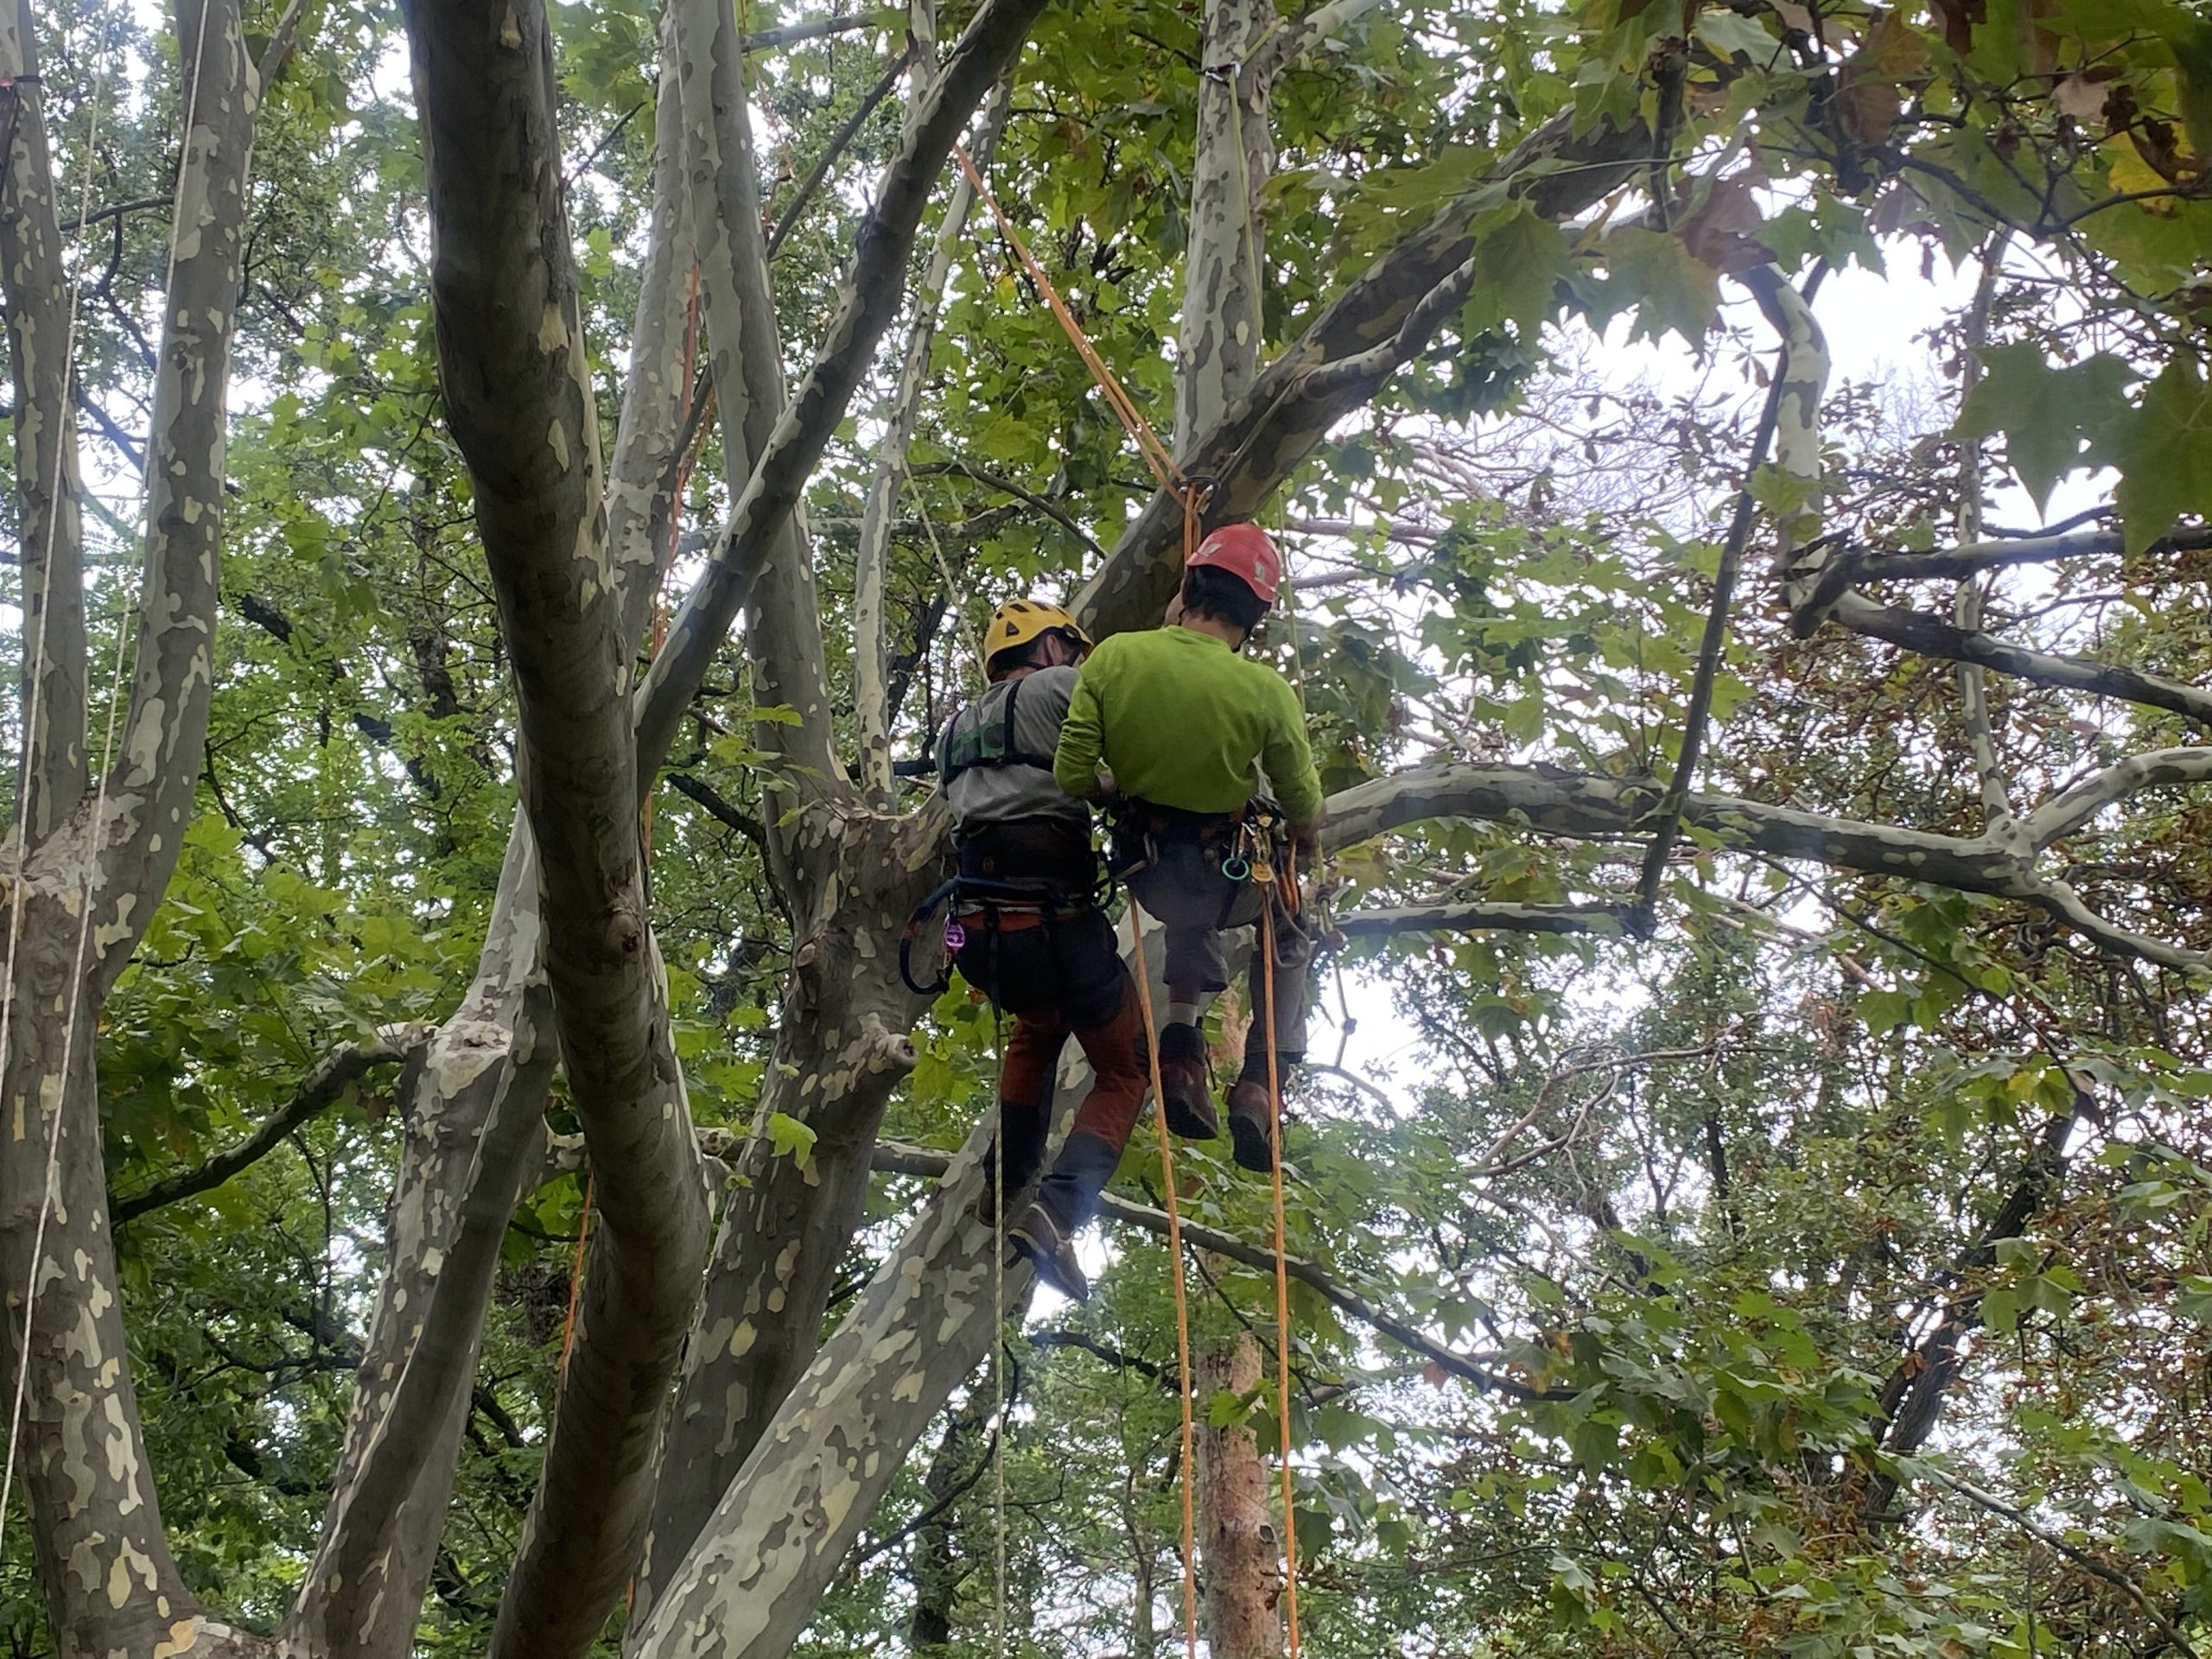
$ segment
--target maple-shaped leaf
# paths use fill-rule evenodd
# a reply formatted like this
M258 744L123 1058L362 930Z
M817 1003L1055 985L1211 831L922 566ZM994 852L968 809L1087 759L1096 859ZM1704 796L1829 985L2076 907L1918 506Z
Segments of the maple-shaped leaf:
M1883 14L1859 49L1843 67L1837 79L1836 106L1846 133L1861 143L1873 144L1884 142L1902 111L1906 88L1923 79L1929 59L1927 42L1897 10Z
M2085 449L2098 443L2128 416L2123 391L2135 372L2122 359L2103 353L2071 366L2053 365L2036 343L2021 342L1986 348L1979 353L1986 373L1963 403L1955 429L1962 441L2003 434L2008 461L2039 507L2045 505L2058 479L2086 464Z
M1625 228L1608 235L1603 247L1608 274L1604 297L1607 314L1615 314L1632 304L1637 308L1637 320L1630 337L1656 339L1671 328L1694 347L1700 346L1719 304L1719 290L1716 272L1694 257L1677 237L1640 228Z
M2132 556L2172 531L2181 518L2212 516L2212 392L2192 364L2177 360L2170 364L2145 391L2139 406L2114 425L2099 448L2099 456L2121 472L2115 499L2122 514L2124 548Z

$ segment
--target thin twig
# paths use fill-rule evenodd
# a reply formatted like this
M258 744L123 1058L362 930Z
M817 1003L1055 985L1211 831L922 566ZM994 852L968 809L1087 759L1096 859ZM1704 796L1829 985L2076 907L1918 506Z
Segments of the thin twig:
M766 245L765 258L772 262L842 152L903 74L912 55L912 41L900 51L855 111L837 130L771 232Z
M1733 590L1756 511L1753 485L1776 433L1782 398L1790 374L1786 343L1777 358L1738 493L1732 521L1714 580L1712 601L1701 642L1676 765L1661 802L1641 873L1630 928L1639 937L1648 937L1654 923L1658 889L1680 830L1682 812L1701 754L1714 682L1722 656Z
M2032 1521L2022 1510L1967 1482L1960 1480L1931 1465L1914 1460L1911 1472L1923 1475L1956 1494L2012 1522L2028 1535L2108 1584L2122 1591L2139 1606L2166 1643L2190 1659L2195 1659L2195 1649L2132 1578L2067 1541L2064 1538Z

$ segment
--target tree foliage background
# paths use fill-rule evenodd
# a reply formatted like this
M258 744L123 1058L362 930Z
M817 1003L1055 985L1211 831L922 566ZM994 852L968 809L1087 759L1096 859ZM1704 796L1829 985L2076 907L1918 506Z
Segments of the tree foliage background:
M1263 647L1300 685L1344 844L1318 877L1341 931L1324 1010L1388 1006L1420 1058L1378 1075L1317 1066L1294 1102L1292 1252L1299 1602L1317 1654L2148 1654L2212 1641L2205 749L2212 400L2202 308L2212 261L2212 19L2182 0L1586 0L1249 8L1162 0L1047 8L981 123L1005 207L1137 400L1190 460L1191 259L1224 245L1207 173L1208 85L1236 84L1275 31L1298 35L1262 97L1232 99L1240 238L1262 254L1255 356L1273 377L1376 268L1440 221L1466 239L1399 308L1295 395L1370 375L1273 477L1238 450L1238 493L1293 549L1296 599ZM190 1594L250 1633L289 1626L313 1572L391 1255L412 1072L493 929L523 748L512 636L480 541L478 475L448 423L428 275L432 186L401 18L387 7L248 5L249 57L288 45L261 93L232 345L211 715L195 803L158 908L98 1016L99 1130L130 1368L166 1537ZM876 778L870 733L925 760L938 723L977 683L975 641L988 606L1009 592L1085 593L1136 623L1102 569L1134 577L1156 614L1161 555L1141 556L1155 487L1007 247L980 208L956 230L939 321L903 383L906 316L937 299L924 279L954 174L938 181L900 320L804 484L823 694L858 815L922 809L927 778ZM995 1423L986 1372L952 1391L804 1616L800 1649L1149 1655L1179 1640L1175 1332L1160 1242L1109 1220L1100 1295L1035 1309L1008 1341L1009 1412ZM804 721L763 695L751 609L687 703L648 793L650 923L667 976L667 1040L705 1151L747 1191L748 1159L801 1169L838 1130L775 1092L811 909L783 837L813 776L779 734ZM92 744L140 596L143 478L190 66L172 25L152 12L75 1L24 15L67 253L80 427ZM846 302L861 226L971 9L832 15L740 1L780 366L798 385ZM564 1073L499 1241L420 1617L404 1640L424 1654L474 1652L492 1641L552 1431L597 1132ZM657 10L603 0L547 10L556 69L560 199L601 447L611 457L656 213ZM932 1178L992 1098L989 1011L956 990L921 1010L858 1227L836 1241L825 1332L906 1237ZM1866 271L1960 302L1910 380L1817 385L1772 289ZM717 531L757 460L702 408L717 386L703 339L674 357L688 454L676 487L657 628L727 542ZM22 1655L88 1650L58 1635L19 1481L0 1549L0 1630ZM1255 1332L1272 1351L1272 1288L1253 1261L1196 1251L1188 1265L1200 1346ZM1185 1216L1262 1246L1266 1194L1209 1148L1185 1147ZM893 425L912 433L872 571L870 499ZM1272 1393L1215 1389L1198 1402L1273 1446ZM1688 367L1660 379L1618 372L1610 355L1646 337ZM17 1132L7 1227L39 1194L37 1147ZM1160 1198L1138 1141L1114 1190L1132 1214Z

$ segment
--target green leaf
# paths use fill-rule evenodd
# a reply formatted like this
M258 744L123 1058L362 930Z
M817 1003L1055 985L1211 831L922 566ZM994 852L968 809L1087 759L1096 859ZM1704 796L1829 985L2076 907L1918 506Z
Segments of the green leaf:
M803 1160L810 1154L817 1139L816 1131L801 1121L781 1111L772 1111L767 1116L766 1131L775 1155Z
M2212 513L2212 393L2190 363L2177 359L2150 385L2139 408L2118 427L2104 454L2122 475L2115 497L2122 516L2125 548L2132 556L2171 531L2182 516Z
M1533 335L1552 312L1558 283L1568 260L1569 245L1564 233L1525 200L1516 200L1485 225L1478 225L1475 253L1475 283L1463 316L1463 326L1471 335L1509 322L1524 340Z
M2124 360L2105 353L2066 368L2052 365L2037 343L2021 342L1984 349L1980 354L1986 373L1964 401L1955 428L1964 440L2003 433L2009 462L2040 508L2046 505L2057 480L2086 463L2083 449L2127 414L2123 391L2134 372Z
M1694 347L1700 345L1719 304L1719 274L1690 253L1679 238L1649 230L1633 228L1613 232L1603 245L1608 273L1605 297L1608 310L1615 314L1633 303L1638 313L1631 338L1656 338L1671 329Z

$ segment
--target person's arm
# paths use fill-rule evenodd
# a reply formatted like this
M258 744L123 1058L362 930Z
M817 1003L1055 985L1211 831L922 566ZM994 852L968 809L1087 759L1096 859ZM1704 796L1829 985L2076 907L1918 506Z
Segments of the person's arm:
M1078 798L1093 798L1102 791L1098 774L1103 757L1103 711L1093 670L1098 659L1095 654L1078 672L1055 751L1053 770L1056 781L1065 792Z
M1270 674L1276 694L1276 707L1261 760L1286 819L1299 840L1313 845L1323 813L1323 795L1305 728L1303 714L1288 683Z

